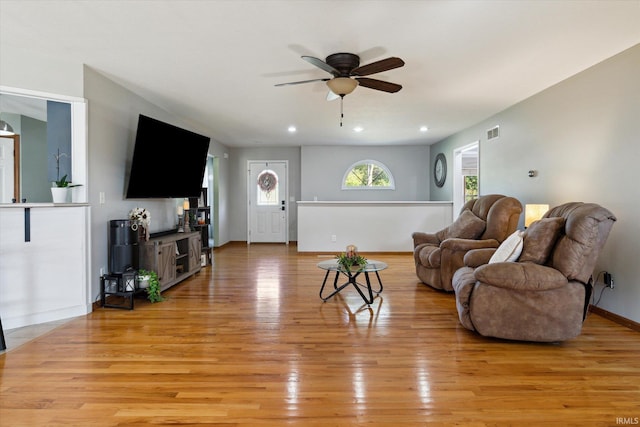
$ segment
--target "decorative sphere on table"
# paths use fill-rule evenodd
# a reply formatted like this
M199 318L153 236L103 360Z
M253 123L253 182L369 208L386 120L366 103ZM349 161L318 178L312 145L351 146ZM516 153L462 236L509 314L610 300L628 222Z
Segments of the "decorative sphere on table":
M345 254L347 258L355 258L358 256L357 247L354 245L349 245L346 247L346 251Z

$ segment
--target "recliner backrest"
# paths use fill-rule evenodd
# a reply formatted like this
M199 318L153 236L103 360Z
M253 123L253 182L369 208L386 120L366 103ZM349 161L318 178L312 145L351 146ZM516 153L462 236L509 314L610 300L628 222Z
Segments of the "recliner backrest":
M465 203L461 211L468 209L472 211L478 217L486 221L486 226L485 230L479 239L494 239L501 243L503 241L516 230L522 210L522 205L517 199L498 194L493 194L482 196Z
M544 216L545 218L554 217L565 217L565 224L549 258L548 265L560 271L570 280L576 280L587 284L592 274L600 252L605 243L616 218L610 211L594 203L570 202L550 209Z

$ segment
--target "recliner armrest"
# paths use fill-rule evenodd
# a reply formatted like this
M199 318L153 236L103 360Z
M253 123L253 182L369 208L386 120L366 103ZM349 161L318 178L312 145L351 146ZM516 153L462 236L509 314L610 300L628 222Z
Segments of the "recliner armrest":
M414 244L414 248L420 245L425 244L429 244L438 246L440 244L440 240L438 238L435 233L413 232L412 236Z
M559 271L550 267L527 262L503 262L483 265L474 270L474 276L476 280L485 284L501 288L517 290L522 290L541 291L555 289L564 286L568 283L568 279Z
M479 249L475 249L468 251L465 255L463 260L465 265L466 266L475 268L488 263L491 258L495 252L497 248L483 248Z
M456 238L450 238L443 241L440 245L441 249L449 249L455 251L468 251L473 249L490 248L496 248L499 246L499 242L494 239L476 240Z

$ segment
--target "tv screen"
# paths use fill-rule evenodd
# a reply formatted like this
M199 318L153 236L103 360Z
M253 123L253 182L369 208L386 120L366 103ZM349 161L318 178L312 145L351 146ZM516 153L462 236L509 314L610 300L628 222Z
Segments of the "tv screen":
M139 198L167 198L200 197L210 138L160 121L143 115L139 115L134 151L126 194L126 198L132 199Z

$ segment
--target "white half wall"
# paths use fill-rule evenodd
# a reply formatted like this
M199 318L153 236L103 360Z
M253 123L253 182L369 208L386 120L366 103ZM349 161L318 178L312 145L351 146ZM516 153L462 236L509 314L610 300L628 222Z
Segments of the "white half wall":
M330 252L339 253L345 251L346 245L355 244L360 252L411 252L413 248L412 233L416 231L434 232L446 227L452 222L452 202L298 202L298 252Z
M88 259L90 208L83 204L39 204L17 203L0 206L0 305L0 313L4 329L10 329L83 315L91 312L91 301L89 297L87 284L90 271Z

